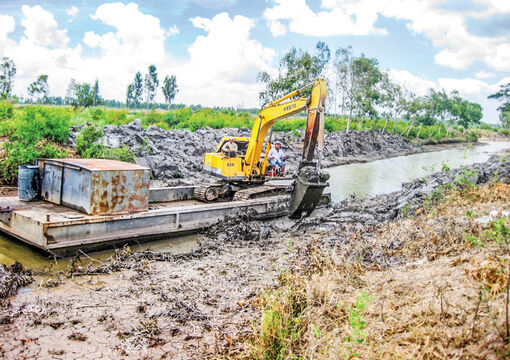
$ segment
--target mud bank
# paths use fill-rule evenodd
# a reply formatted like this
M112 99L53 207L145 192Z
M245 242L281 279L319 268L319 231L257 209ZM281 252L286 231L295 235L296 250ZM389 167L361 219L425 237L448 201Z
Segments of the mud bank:
M111 260L82 267L78 258L71 268L57 275L59 285L51 288L40 287L11 299L11 307L2 311L9 314L11 322L0 326L0 353L7 358L134 358L202 359L222 354L229 358L242 350L242 341L253 332L252 320L259 317L260 294L281 284L282 276L297 266L304 271L318 271L323 273L328 266L339 267L343 260L350 260L343 281L349 281L348 293L355 293L356 288L367 283L357 263L377 269L401 265L410 260L402 256L402 249L409 249L410 258L418 263L423 252L438 255L445 249L435 243L424 246L432 235L428 232L423 233L420 247L411 247L413 235L420 233L420 228L410 222L408 226L416 231L392 232L380 246L369 240L382 229L413 221L405 218L411 214L419 214L430 199L448 184L483 184L495 179L510 182L510 164L502 157L494 157L486 163L454 171L440 172L405 185L402 191L366 200L349 199L319 213L313 218L296 222L285 219L266 222L250 221L242 214L228 219L203 234L199 248L190 253L181 254L146 251L133 254L128 248L119 251ZM439 221L433 223L439 235L448 233L451 224ZM308 291L326 291L316 282L318 288ZM393 293L388 299L400 298Z
M103 128L103 144L110 147L127 146L136 153L137 164L150 167L153 178L172 185L197 183L206 179L211 180L215 179L202 171L203 153L212 152L216 150L217 145L223 136L249 136L250 131L242 129L200 129L195 132L184 130L164 130L155 126L149 126L146 130L142 127L140 121L136 120L129 124L121 126L108 125ZM368 161L381 158L417 152L422 151L406 139L396 134L352 130L348 134L343 131L326 134L323 165L326 167L358 161ZM280 141L287 156L288 170L292 172L296 169L301 155L303 130L299 138L289 132L278 132L273 134L273 141ZM74 140L82 127L71 128L71 144L74 144Z
M334 227L336 223L357 222L369 226L375 225L385 221L392 220L400 216L406 216L413 213L427 201L434 200L446 186L481 185L497 180L510 184L510 162L506 156L499 156L495 155L487 162L464 167L453 170L437 172L424 178L419 179L403 184L403 190L367 199L348 199L335 204L329 212L321 216L303 220L301 226L323 226Z

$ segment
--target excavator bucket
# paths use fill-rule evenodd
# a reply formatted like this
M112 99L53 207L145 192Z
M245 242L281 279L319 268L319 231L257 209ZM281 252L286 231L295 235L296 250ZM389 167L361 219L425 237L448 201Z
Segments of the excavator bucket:
M327 181L329 178L329 173L322 171L318 171L315 166L303 166L298 172L294 180L294 186L290 203L289 212L289 218L298 219L302 217L303 212L306 212L306 216L309 216L314 210L320 202L324 189L329 185Z

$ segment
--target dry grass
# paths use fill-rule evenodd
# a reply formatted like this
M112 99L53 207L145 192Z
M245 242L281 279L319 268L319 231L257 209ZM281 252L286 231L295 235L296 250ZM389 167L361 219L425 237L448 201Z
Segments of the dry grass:
M261 316L255 323L252 335L246 340L241 351L236 352L236 358L255 359L409 359L499 359L508 357L508 345L505 308L509 258L508 250L510 219L503 211L510 210L510 184L490 184L486 186L449 190L440 202L426 209L421 209L411 218L395 221L384 226L374 235L367 238L355 236L355 240L332 251L323 250L319 242L303 248L293 270L280 276L280 287L261 295L259 304ZM392 267L384 264L400 264Z

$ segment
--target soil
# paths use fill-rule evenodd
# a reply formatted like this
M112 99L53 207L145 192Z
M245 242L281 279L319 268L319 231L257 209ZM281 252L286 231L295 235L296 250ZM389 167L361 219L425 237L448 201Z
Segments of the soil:
M110 147L126 146L135 152L137 164L151 168L152 178L163 182L168 185L196 184L205 180L212 181L218 180L202 170L203 154L207 152L214 152L220 140L225 136L248 137L251 131L244 129L200 129L194 132L187 130L165 130L155 126L149 126L146 130L142 126L140 120L134 120L131 124L119 126L109 125L103 128L103 144ZM350 130L349 134L344 131L325 134L325 146L323 155L322 166L327 167L356 162L364 162L382 158L420 152L420 147L414 145L406 139L397 134ZM280 141L287 158L287 172L291 173L295 171L301 157L302 141L305 132L301 131L299 138L290 132L274 132L272 141ZM71 131L70 143L74 145L74 140L83 127L73 127Z
M27 358L48 359L146 358L193 359L215 358L222 354L227 357L243 349L243 340L253 335L252 322L260 317L260 295L281 284L281 276L296 267L308 271L324 267L326 257L315 257L318 250L344 260L337 264L359 263L373 273L363 278L351 269L342 281L355 280L392 300L385 305L397 308L404 306L403 301L416 301L408 293L400 300L397 295L386 291L382 284L397 279L403 292L418 284L421 268L429 274L435 272L428 261L439 257L444 249L427 245L431 238L448 237L450 223L436 223L437 233L423 232L420 247L412 246L413 228L420 234L421 225L408 218L423 213L425 205L449 184L484 184L496 180L510 182L510 164L505 158L494 156L490 161L467 168L438 173L406 184L401 191L365 200L349 199L316 213L313 217L298 221L279 219L268 221L250 221L242 214L225 220L201 235L200 246L190 253L178 254L170 252L132 252L127 248L120 250L108 261L81 266L78 258L67 271L54 275L56 279L10 299L11 305L2 310L2 316L10 319L0 326L0 354L9 359ZM437 283L450 300L447 285L455 281L455 273ZM510 210L510 205L505 197L499 197L498 211ZM355 295L356 282L351 282L345 293ZM412 261L415 272L401 268ZM370 241L376 237L386 239L379 243ZM387 273L375 272L381 269L389 269ZM397 227L404 223L409 227L405 229ZM436 286L428 282L428 291ZM416 290L416 294L425 294L425 290ZM408 277L415 279L406 284Z

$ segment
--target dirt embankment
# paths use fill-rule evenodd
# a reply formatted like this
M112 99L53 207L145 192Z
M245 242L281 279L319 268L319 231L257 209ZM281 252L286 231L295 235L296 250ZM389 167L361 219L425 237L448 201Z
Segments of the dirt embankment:
M204 153L215 151L218 144L223 136L249 136L250 131L241 129L200 129L194 132L186 130L164 130L155 126L149 126L146 130L142 127L140 121L136 120L127 125L119 126L108 125L103 128L103 144L110 147L126 146L135 152L139 164L151 168L153 178L163 181L170 185L189 184L197 183L205 179L215 181L213 177L203 172L202 167ZM348 134L344 131L325 134L325 146L323 163L325 167L354 162L363 162L391 156L417 152L422 151L406 139L396 134L352 130ZM298 165L301 155L303 131L300 138L289 132L278 132L273 135L273 141L280 140L287 157L288 170L294 171ZM71 144L73 142L82 127L72 129Z
M9 315L10 323L0 325L0 353L7 358L166 358L177 359L231 357L241 354L255 356L262 328L253 331L252 321L260 327L261 312L280 299L289 299L301 311L299 319L291 319L301 334L300 347L287 338L273 341L280 332L268 337L264 346L289 349L296 354L314 354L314 358L339 358L348 352L346 344L369 359L381 353L391 359L390 345L398 343L400 358L426 352L429 358L452 358L448 345L456 349L469 348L465 359L492 340L491 354L501 347L501 317L496 318L497 327L492 327L494 312L502 301L500 291L494 301L478 297L480 281L490 281L492 261L486 267L470 262L471 250L484 250L466 242L464 231L474 231L471 225L480 225L477 237L489 226L484 217L510 209L508 185L491 185L480 193L469 190L471 184L484 184L496 179L510 182L510 163L495 157L489 161L471 168L438 173L405 185L401 191L367 200L350 199L319 213L313 218L297 222L281 219L267 222L251 221L241 214L219 224L204 234L199 249L187 254L119 251L112 260L82 269L78 260L68 272L59 274L59 286L39 289L18 295L4 312ZM356 314L371 320L365 328L353 335L348 326L356 323L352 310L360 306L358 289L368 290L366 315ZM451 183L467 186L457 193L455 211L435 206ZM272 300L262 295L276 286L280 294ZM494 260L476 252L477 261ZM477 266L482 269L475 278L468 271L477 271ZM357 348L368 343L382 346ZM298 292L288 292L287 284ZM334 343L335 349L327 348Z

